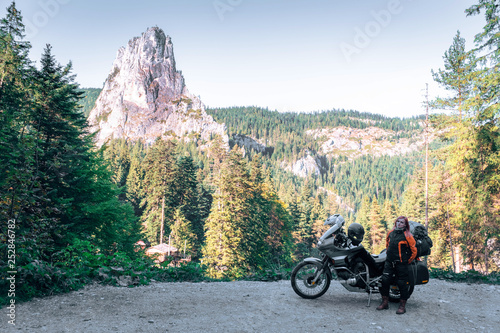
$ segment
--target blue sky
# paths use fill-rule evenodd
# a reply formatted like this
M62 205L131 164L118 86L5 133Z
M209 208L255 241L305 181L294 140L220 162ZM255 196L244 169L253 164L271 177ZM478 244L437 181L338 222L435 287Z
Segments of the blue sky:
M352 109L391 116L406 117L425 113L425 87L428 82L430 98L446 93L432 81L431 69L444 68L442 57L459 29L469 48L474 46L474 35L480 32L484 24L483 16L466 17L464 10L477 2L472 0L307 0L40 0L18 0L15 5L21 10L27 29L27 39L32 43L31 58L35 61L39 59L45 45L51 43L55 57L63 64L72 61L77 82L83 87L101 87L110 70L118 48L150 27L159 26L172 38L177 68L183 72L188 89L210 107L254 105L282 111L313 111L337 108ZM11 1L1 0L2 18Z

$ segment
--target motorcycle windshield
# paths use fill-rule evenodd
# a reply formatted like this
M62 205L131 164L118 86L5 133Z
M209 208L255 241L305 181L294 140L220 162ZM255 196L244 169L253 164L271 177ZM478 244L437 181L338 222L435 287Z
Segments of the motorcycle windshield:
M320 241L323 241L330 236L336 232L341 226L338 225L334 225L329 229L320 237Z

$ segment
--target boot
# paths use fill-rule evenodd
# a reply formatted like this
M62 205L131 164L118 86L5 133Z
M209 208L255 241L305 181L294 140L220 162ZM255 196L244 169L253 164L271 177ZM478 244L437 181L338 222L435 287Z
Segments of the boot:
M382 296L382 301L380 305L375 309L380 310L388 309L389 307L389 303L388 305L389 299L389 297L387 296Z
M398 310L397 309L396 314L404 314L406 312L405 307L407 300L401 299L400 302Z

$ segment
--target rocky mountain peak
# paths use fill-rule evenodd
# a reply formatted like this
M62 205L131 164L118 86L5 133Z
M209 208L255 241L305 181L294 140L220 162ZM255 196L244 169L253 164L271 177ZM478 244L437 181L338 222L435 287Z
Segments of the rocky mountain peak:
M133 140L142 139L148 142L153 142L157 137L172 138L180 138L207 141L214 134L220 135L227 144L228 140L225 126L217 123L205 111L205 107L199 98L189 92L185 85L184 78L176 68L172 41L159 27L149 29L139 37L132 38L126 46L119 49L111 70L93 109L88 118L93 131L97 132L96 139L96 144L100 146L112 138L124 138Z

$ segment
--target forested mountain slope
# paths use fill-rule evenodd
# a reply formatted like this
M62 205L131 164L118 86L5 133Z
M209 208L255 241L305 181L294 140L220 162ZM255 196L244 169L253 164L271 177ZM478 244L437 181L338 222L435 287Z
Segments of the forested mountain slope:
M224 123L227 127L231 145L244 145L250 155L258 152L256 146L262 147L265 163L272 167L278 189L291 187L300 189L308 176L319 176L315 183L336 193L342 198L342 202L353 208L354 212L358 210L364 197L376 197L382 200L399 200L415 168L422 167L423 156L419 151L423 147L424 116L403 119L349 110L334 110L310 113L282 113L258 107L232 107L230 108L208 108L207 113L213 116L217 122ZM81 103L86 113L98 97L98 89L83 89L85 97ZM299 167L307 168L307 155L315 156L316 160L310 168L319 172L301 172ZM350 137L341 136L348 132ZM285 197L289 197L286 193L282 193Z
M267 160L276 168L284 169L303 178L313 175L318 177L317 183L337 193L357 211L364 196L375 196L381 200L393 200L401 197L405 186L415 168L421 165L422 155L418 152L423 146L423 126L424 116L405 119L393 118L350 110L334 110L310 113L282 113L258 107L207 108L216 121L225 123L234 145L236 137L242 135L252 138L268 148Z
M98 88L82 88L81 91L83 94L84 98L79 101L79 103L82 107L81 110L87 119L88 115L89 117L90 112L95 105L95 103L102 89Z

